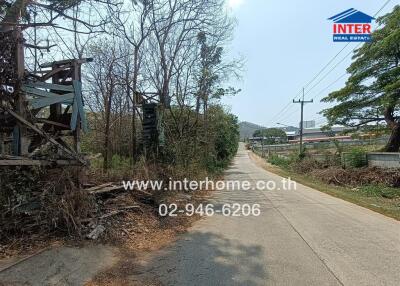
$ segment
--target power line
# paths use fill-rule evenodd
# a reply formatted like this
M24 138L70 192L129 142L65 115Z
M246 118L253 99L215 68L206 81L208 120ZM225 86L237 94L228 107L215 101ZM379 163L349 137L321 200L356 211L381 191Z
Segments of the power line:
M346 73L343 74L327 86L315 95L312 99L316 99L317 98L321 95L332 86L338 82L340 80L348 74Z
M304 87L305 88L306 88L321 75L332 62L349 46L350 42L349 42L337 53L331 59L309 82L308 81ZM282 113L290 106L291 106L292 102L289 102L286 106L279 111L276 115L271 118L271 121L278 118L278 116ZM301 94L301 90L296 94L295 98L297 98L298 95Z
M360 43L352 50L348 53L337 63L326 73L323 77L306 92L306 96L308 94L317 86L335 69L342 63L346 60L348 56L352 54L360 45L361 47L361 43Z
M362 44L363 43L360 43L348 53L336 64L315 84L309 89L307 91L306 95L308 94L326 78L334 69L338 66ZM323 67L312 80L307 83L305 87L306 87L322 74L322 73L338 56L350 43L349 41L328 63L328 64ZM374 15L375 18L391 1L392 0L387 0L381 7ZM345 75L342 75L327 87L323 89L325 90L327 89L331 86L338 81L344 76L347 74L343 74ZM313 97L313 99L318 96L323 92L321 92L317 94L319 95ZM286 109L290 104L290 103L284 108ZM280 111L281 112L284 110Z
M317 73L304 87L306 88L307 87L318 78L335 59L350 45L350 42L349 42ZM320 83L338 66L351 54L362 44L360 43L353 49L332 68L314 85L308 90L306 94L309 94L311 90L313 90ZM282 112L283 113L290 105L291 107L291 102L290 102L274 116L272 118L270 121L272 122L275 118L279 118ZM381 7L374 15L375 18L391 1L392 0L387 0ZM301 91L300 92L296 94L295 99L297 96ZM340 78L343 77L342 75Z
M351 54L363 44L361 43L360 43L355 47L341 60L322 78L311 88L307 91L306 95L314 88L324 79L340 64ZM391 1L392 0L387 0L383 5L374 15L375 18ZM349 43L344 47L347 47Z
M383 5L374 15L375 18L391 1L392 0L387 0ZM329 89L328 88L338 81L347 74L343 74L327 87L323 90ZM360 43L350 52L354 52L362 43ZM344 58L334 67L334 68L344 60ZM319 93L319 94L313 97L313 99L321 94L322 92ZM349 54L344 57L346 58ZM310 89L309 91L306 93L309 93Z

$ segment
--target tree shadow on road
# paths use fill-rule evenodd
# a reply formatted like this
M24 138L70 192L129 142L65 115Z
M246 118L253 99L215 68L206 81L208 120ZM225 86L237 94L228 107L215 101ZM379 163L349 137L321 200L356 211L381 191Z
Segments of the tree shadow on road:
M232 239L228 239L222 236L209 232L201 232L195 231L185 235L172 246L154 255L146 262L147 274L152 273L150 274L164 285L205 285L209 286L216 285L245 285L249 286L260 285L264 285L267 276L262 259L262 247L259 245L243 245L239 241Z

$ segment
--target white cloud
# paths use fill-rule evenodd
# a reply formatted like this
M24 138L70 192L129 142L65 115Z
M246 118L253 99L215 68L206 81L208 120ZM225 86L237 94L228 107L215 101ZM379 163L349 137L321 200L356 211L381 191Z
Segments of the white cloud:
M244 0L226 0L228 1L227 3L229 8L234 9L236 9L240 7L244 2Z

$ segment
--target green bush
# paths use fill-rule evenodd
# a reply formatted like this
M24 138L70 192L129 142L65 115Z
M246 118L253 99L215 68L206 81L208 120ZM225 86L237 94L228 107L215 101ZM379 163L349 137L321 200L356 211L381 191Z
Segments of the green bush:
M111 165L111 167L112 169L123 170L131 169L131 162L130 158L124 157L116 154L112 156Z
M361 192L365 195L369 197L381 197L389 199L393 199L398 198L400 197L400 190L397 188L389 187L381 185L366 185L368 186L363 186L358 190Z
M292 160L284 158L276 154L273 154L269 156L268 161L270 163L273 165L279 166L284 168L288 168L290 165Z
M366 153L363 149L359 148L353 148L347 156L346 159L346 165L355 168L359 168L367 165L366 154Z

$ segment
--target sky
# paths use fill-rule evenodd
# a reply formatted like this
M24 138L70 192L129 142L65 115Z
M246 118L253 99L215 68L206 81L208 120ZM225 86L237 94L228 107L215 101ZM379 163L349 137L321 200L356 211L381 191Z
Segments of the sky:
M230 49L229 56L244 57L245 61L245 67L241 81L231 80L230 85L242 90L238 95L224 99L223 103L242 121L247 121L268 127L277 126L277 123L288 125L298 126L300 119L300 104L291 103L294 98L298 99L303 87L307 85L328 62L341 50L345 47L346 43L333 43L332 38L332 22L328 18L350 8L354 8L372 16L384 5L387 0L284 0L227 0L230 12L236 17L237 23ZM321 103L320 99L332 92L344 86L347 76L346 69L351 63L352 51L359 43L350 43L324 71L321 75L305 88L305 100L314 99L314 103L307 104L304 108L304 120L315 120L317 125L323 125L326 121L319 112L330 105ZM400 4L400 0L391 0L378 16L384 15L392 10L394 6ZM377 26L374 22L373 28Z

